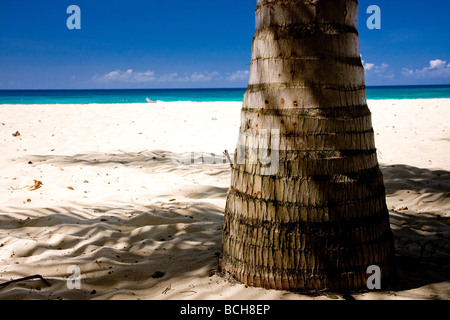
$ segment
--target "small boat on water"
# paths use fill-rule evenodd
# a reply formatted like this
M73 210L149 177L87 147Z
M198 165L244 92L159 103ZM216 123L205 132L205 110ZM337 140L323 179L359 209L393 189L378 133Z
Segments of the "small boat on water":
M146 100L148 103L156 103L156 101L152 100L147 97Z

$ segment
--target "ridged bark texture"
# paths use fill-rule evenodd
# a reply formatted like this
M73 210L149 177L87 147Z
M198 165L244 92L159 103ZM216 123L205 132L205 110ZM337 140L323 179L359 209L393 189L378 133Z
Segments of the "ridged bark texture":
M227 197L223 235L223 250L220 260L221 268L243 283L252 286L295 291L312 291L321 290L340 291L366 289L367 269L372 264L380 267L382 279L389 277L393 271L392 262L394 251L382 175L377 160L371 117L366 101L363 69L360 56L357 26L358 4L357 0L259 0L256 9L256 30L253 42L250 78L241 113L240 142L237 147L245 151L245 161L239 161L236 151L232 171L231 185ZM264 151L256 141L264 138L269 142L265 146L272 154L276 151L279 161L276 172L262 171L270 165L253 156ZM279 143L273 144L274 131L278 130L275 137Z

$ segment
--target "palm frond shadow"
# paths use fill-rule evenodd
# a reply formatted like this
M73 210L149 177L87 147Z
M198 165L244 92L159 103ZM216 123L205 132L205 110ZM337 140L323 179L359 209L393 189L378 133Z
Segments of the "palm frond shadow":
M0 298L5 299L12 296L26 298L44 298L85 299L94 298L93 290L105 297L113 294L118 290L138 292L191 273L200 273L207 277L209 272L217 263L220 246L220 233L222 222L222 209L208 203L198 202L186 208L173 201L170 205L153 204L145 210L130 210L127 204L122 207L97 207L83 208L89 212L95 212L97 216L85 217L74 214L80 208L59 208L49 215L45 207L35 217L19 220L11 214L1 214L0 231L13 235L21 229L32 229L37 231L29 234L30 245L17 254L23 257L45 255L45 259L38 263L46 265L44 277L52 283L52 287L46 290L32 290L29 286L11 285L0 290ZM80 267L82 275L82 283L81 290L69 290L65 284L70 274L64 273L69 265L76 265ZM45 231L46 227L51 227L51 234ZM16 278L28 275L15 274ZM125 216L117 213L127 211ZM5 248L9 244L7 238Z
M105 297L111 296L119 290L126 292L144 290L152 286L160 286L163 293L163 283L196 272L205 277L218 265L218 256L221 250L221 237L223 222L223 208L202 201L202 193L205 197L226 197L227 188L201 186L206 190L197 194L193 192L191 198L196 201L188 203L153 204L144 209L135 210L128 202L115 207L87 207L82 210L67 207L39 208L37 214L25 219L18 219L16 214L3 213L0 217L0 232L13 233L23 228L33 228L37 233L29 235L37 244L20 253L24 258L45 252L49 273L42 276L48 277L54 285L51 289L39 291L17 286L6 287L0 290L0 298L7 298L13 295L26 298L80 298L80 293L67 289L65 278L60 273L73 263L79 265L85 277L83 281L83 299L95 298L92 293L94 289ZM397 279L388 290L408 290L431 284L444 282L450 280L450 238L450 221L447 215L434 212L423 212L390 210L390 219L395 238ZM402 165L381 166L384 176L387 198L405 190L421 193L439 202L448 199L450 192L450 172L429 170ZM133 166L140 165L169 166L173 169L183 167L188 171L193 168L172 162L167 151L117 154L109 160L111 165ZM72 156L48 156L39 160L63 166L76 165L96 165L96 154ZM50 226L57 233L66 235L56 242L47 243L45 229ZM229 170L226 164L210 165L213 173L218 170ZM164 272L164 277L152 279L152 274L157 271ZM116 213L126 212L125 216Z
M405 199L403 208L390 210L390 221L395 239L397 277L391 288L393 290L408 290L435 283L448 282L450 278L450 222L448 202L450 198L450 172L443 170L433 170L403 165L382 166L386 190L387 199L400 195L407 196L412 195L412 200ZM433 210L419 209L424 204L429 204Z

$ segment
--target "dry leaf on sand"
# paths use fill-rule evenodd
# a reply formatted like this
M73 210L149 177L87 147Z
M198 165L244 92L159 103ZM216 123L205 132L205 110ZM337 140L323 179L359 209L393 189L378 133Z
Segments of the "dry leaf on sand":
M43 184L42 182L38 180L34 180L34 185L28 185L21 187L16 188L10 187L14 190L19 190L23 189L28 188L27 190L29 191L33 191L39 189Z
M28 190L31 191L38 190L36 189L42 188L40 187L44 184L40 181L36 180L34 180L34 184L33 186L29 186Z

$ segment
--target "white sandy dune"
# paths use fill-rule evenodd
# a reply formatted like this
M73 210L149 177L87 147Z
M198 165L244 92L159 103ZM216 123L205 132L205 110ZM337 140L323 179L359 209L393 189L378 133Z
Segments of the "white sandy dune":
M233 153L237 140L241 103L229 102L200 103L178 102L153 104L0 106L0 299L327 299L327 296L313 296L247 287L227 280L215 273L221 248L221 234L226 193L230 182L230 169L222 153L226 149ZM431 100L402 100L370 101L380 164L384 174L392 226L396 239L398 283L384 290L354 294L354 299L450 299L450 99ZM69 288L66 281L74 279L70 267L77 266L80 271L80 288ZM37 274L42 275L51 285L37 279L2 285L7 281ZM196 164L179 164L192 156Z

